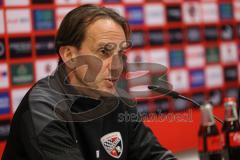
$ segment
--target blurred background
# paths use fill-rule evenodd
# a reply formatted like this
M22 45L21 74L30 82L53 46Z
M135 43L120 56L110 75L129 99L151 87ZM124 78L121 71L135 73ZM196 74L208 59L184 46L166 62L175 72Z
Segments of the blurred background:
M222 102L223 98L229 96L239 98L240 78L240 65L239 61L240 55L240 0L0 0L0 156L5 145L5 141L8 135L10 122L15 111L23 96L34 83L54 71L57 65L58 59L54 46L54 37L57 29L62 19L71 9L82 4L91 3L102 5L113 9L126 18L131 26L133 47L127 54L129 63L140 62L149 62L161 64L169 68L164 78L173 85L173 89L195 100L201 104L207 101L211 101L214 106L214 113L223 119L223 111ZM198 110L193 108L192 104L179 99L175 100L165 96L144 100L140 100L137 107L140 113L154 113L163 117L150 121L145 122L152 130L161 143L175 153L180 157L197 155L198 138L197 134L200 123L200 115ZM153 82L160 76L157 70L153 73L146 76L144 81ZM136 84L121 79L120 86L127 90Z

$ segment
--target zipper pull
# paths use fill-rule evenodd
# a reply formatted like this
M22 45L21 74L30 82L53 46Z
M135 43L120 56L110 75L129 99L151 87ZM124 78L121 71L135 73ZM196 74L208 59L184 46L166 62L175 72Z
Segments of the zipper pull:
M99 159L100 157L100 151L98 150L96 150L96 159Z

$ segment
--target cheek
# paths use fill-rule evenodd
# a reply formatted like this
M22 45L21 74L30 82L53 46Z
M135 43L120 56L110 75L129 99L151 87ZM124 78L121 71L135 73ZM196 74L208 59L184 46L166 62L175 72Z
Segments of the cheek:
M100 69L98 77L104 77L105 75L105 77L109 75L109 67L107 63L103 62L103 64L101 68Z
M82 79L83 81L84 77L84 76L87 71L87 67L85 66L80 66L82 67L77 67L74 71L74 72L77 77Z
M85 81L90 82L94 82L102 67L103 62L102 61L101 59L93 55L91 54L93 53L87 52L90 54L84 54L80 56L79 56L77 64L81 66L79 68L78 66L77 72Z
M90 82L88 83L94 82L96 81L99 74L101 74L102 62L98 61L94 61L93 59L88 59L90 60L86 60L86 65L84 65L84 68L80 67L77 72L78 72L79 76L81 76L85 82Z
M97 68L89 66L88 67L86 66L83 66L76 68L74 71L75 74L78 80L79 79L81 81L82 81L86 83L93 83L99 81L97 80L101 78L98 77L103 77L104 73L103 75L102 71L99 71L99 68Z
M78 79L86 83L92 83L96 81L96 75L94 73L96 72L92 72L94 71L90 69L86 66L82 66L77 68L76 68L74 72L77 78Z

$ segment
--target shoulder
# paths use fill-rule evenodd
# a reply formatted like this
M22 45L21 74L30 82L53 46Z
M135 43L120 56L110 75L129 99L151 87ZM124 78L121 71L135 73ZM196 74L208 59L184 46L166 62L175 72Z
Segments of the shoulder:
M27 93L24 97L17 109L14 116L13 121L13 125L24 126L22 125L27 125L31 123L35 130L35 134L39 134L46 126L52 122L57 119L54 108L58 105L58 103L64 99L64 95L58 90L50 85L49 84L49 77L47 77L37 82Z

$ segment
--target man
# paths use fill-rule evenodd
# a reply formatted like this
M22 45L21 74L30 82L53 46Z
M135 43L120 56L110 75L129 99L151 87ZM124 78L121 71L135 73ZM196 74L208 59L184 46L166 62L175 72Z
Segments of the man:
M159 144L151 131L140 122L123 121L119 121L119 114L136 114L136 109L130 106L126 98L118 96L115 84L120 76L123 69L123 65L124 51L131 45L128 41L130 32L128 24L123 18L113 11L109 9L92 5L83 5L73 10L66 15L60 27L56 37L56 49L60 56L59 65L57 71L53 75L43 79L36 83L27 93L20 104L14 116L7 144L2 159L5 160L91 160L97 159L108 160L118 159L123 160L167 160L176 159L171 153Z

